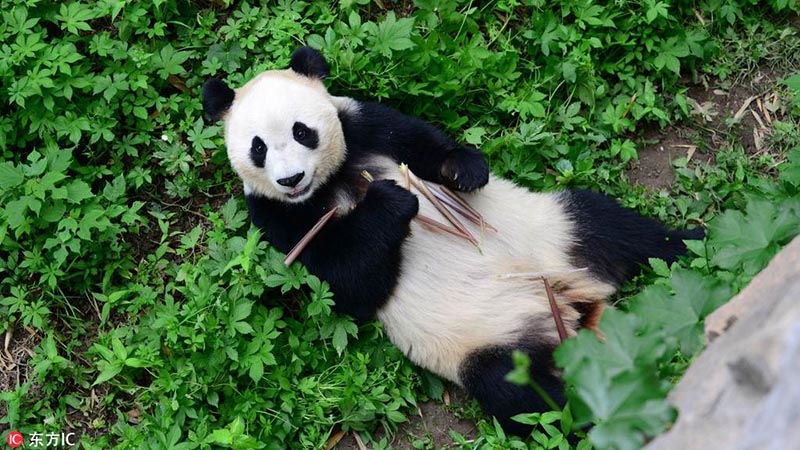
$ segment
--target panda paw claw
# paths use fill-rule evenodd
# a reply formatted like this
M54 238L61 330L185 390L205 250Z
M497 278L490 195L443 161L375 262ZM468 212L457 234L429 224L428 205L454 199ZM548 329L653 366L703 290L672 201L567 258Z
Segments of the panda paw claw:
M479 150L471 146L467 146L453 151L443 163L440 172L442 178L443 184L452 189L467 192L473 191L486 185L489 179L489 169L488 164Z

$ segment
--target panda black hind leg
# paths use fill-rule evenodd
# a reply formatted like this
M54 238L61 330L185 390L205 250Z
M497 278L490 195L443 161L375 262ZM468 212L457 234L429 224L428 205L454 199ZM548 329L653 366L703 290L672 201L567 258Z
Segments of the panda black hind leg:
M577 266L586 267L599 278L617 286L639 273L642 267L648 265L648 258L659 258L670 264L687 251L683 240L701 239L706 235L702 228L690 230L670 230L656 220L644 217L633 211L623 207L615 200L602 194L586 190L573 190L562 193L560 198L570 218L574 221L576 242L572 252Z
M521 436L528 435L531 430L530 426L511 420L516 414L551 410L550 406L531 388L506 381L506 377L513 368L512 354L515 349L526 354L530 359L530 378L539 385L556 404L562 407L565 402L562 381L556 376L552 355L557 343L532 339L515 345L493 346L474 351L462 362L459 374L462 384L471 396L477 400L486 414L494 416L506 432Z

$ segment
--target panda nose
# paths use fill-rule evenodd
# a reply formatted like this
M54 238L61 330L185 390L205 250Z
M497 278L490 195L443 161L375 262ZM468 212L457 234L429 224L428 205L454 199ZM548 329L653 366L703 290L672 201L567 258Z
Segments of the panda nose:
M304 172L300 172L292 176L284 178L277 180L277 183L283 186L288 187L294 187L302 180L304 176Z

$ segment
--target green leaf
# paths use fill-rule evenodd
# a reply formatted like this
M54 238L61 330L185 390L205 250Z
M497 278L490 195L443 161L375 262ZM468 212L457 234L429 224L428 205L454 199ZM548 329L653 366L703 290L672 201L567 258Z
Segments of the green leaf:
M391 421L395 423L401 423L406 421L407 420L405 416L405 415L398 411L387 411L386 414L387 418Z
M661 285L649 286L631 300L631 311L649 323L659 326L666 335L677 339L682 353L688 356L694 355L703 345L703 319L717 308L729 300L732 295L731 289L716 278L704 276L688 269L678 268L672 274L671 282L674 295Z
M234 329L240 333L241 334L252 334L254 331L253 327L248 323L246 322L235 322L231 325L233 325Z
M781 180L790 184L796 187L800 187L800 145L787 155L787 161L779 167ZM798 91L799 95L800 91Z
M646 19L647 23L651 23L659 16L666 18L669 16L668 10L668 6L665 2L658 1L657 3L651 4L646 13Z
M566 61L562 63L562 73L565 80L570 83L574 84L577 79L576 69L575 65L570 62Z
M110 201L113 202L115 201L124 195L126 191L126 184L125 180L124 175L120 175L115 177L112 182L106 184L103 190L103 196Z
M55 17L62 23L61 28L69 31L70 33L77 34L81 31L92 31L91 26L86 22L94 18L95 15L90 6L76 1L68 3L62 3L60 7L59 12Z
M514 368L505 377L506 381L519 385L526 386L531 382L530 373L530 368L531 362L529 357L525 353L515 350L512 354L512 360Z
M662 277L668 278L671 272L665 261L657 258L649 258L648 261L651 266L656 274Z
M414 18L402 18L397 20L394 11L389 11L383 21L378 26L371 22L366 23L364 27L367 31L374 35L372 42L372 49L388 57L392 57L392 50L398 51L408 49L414 47L415 45L410 38L414 23Z
M343 326L337 325L334 330L332 339L332 343L338 354L342 354L346 347L348 341L347 337L347 333Z
M19 228L28 216L27 211L29 210L37 214L41 207L41 202L33 197L25 196L18 199L10 201L4 208L5 213L9 226L13 229Z
M642 443L644 434L653 435L663 429L674 416L665 399L667 386L658 380L656 370L668 351L663 334L651 331L646 322L635 315L609 309L604 312L599 328L604 335L603 342L591 331L581 330L577 336L566 341L557 349L554 355L557 364L564 369L564 378L573 388L568 391L576 422L582 424L591 420L596 423L591 436L592 441L600 448L633 448ZM648 409L643 412L642 405L648 405Z
M232 198L223 205L220 211L221 213L227 229L233 230L237 230L246 224L248 218L247 211L239 210L237 199Z
M794 91L795 97L794 101L796 105L800 105L800 73L797 73L781 81L781 83L785 85L789 88Z
M147 367L149 364L145 361L139 358L128 358L124 361L124 365L130 367L138 368Z
M239 321L244 319L248 317L251 313L253 303L248 301L244 301L236 305L232 313L232 321Z
M516 422L528 425L538 425L540 422L541 413L521 413L523 414L518 414L511 417L512 420Z
M170 75L177 74L181 74L185 71L182 65L185 62L192 56L192 53L187 51L177 51L168 43L162 47L155 59L157 66L160 67L158 74L162 79L167 79Z
M472 127L464 131L464 138L467 143L477 146L481 144L483 137L486 133L485 129L481 127Z
M222 429L215 430L209 435L208 435L204 441L206 443L221 445L226 446L230 446L233 441L233 437L231 433L228 429Z
M9 162L0 163L0 190L5 191L9 190L21 184L24 180L24 176L22 172L15 167L13 163Z
M40 215L41 219L47 222L54 223L60 221L63 217L66 210L66 205L60 201L56 201L48 204L42 208Z
M128 352L126 348L122 342L117 337L112 340L112 347L115 357L121 361L127 359Z
M75 180L66 186L67 192L67 200L71 203L77 204L84 200L93 196L90 186L85 182L81 180Z
M122 366L116 365L108 365L105 369L101 371L97 378L92 384L92 387L107 381L113 378L117 375L122 371Z
M760 199L749 199L744 213L733 210L724 212L709 223L709 245L713 249L710 263L726 270L732 270L740 267L749 275L754 275L763 268L786 241L800 231L800 211L797 202L792 203L788 201L781 205L776 205L772 202Z
M254 359L249 369L248 375L254 382L258 382L263 376L264 372L264 367L262 361L259 359Z

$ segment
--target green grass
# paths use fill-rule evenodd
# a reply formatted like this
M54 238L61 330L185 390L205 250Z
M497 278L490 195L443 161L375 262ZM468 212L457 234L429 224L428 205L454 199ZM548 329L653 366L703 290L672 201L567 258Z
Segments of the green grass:
M2 351L0 426L24 433L77 431L83 448L320 448L338 430L356 430L368 442L379 424L391 431L410 417L416 403L443 395L443 382L411 365L386 339L378 322L358 325L329 311L334 300L326 285L299 266L284 268L281 258L249 224L238 180L227 164L220 127L204 121L198 91L207 77L220 76L238 86L261 70L286 67L292 50L306 43L320 49L331 62L330 90L335 94L376 99L439 125L464 142L480 146L496 172L534 190L586 187L609 192L628 206L677 226L707 224L710 238L692 246L689 258L670 269L659 261L615 300L619 310L604 316L605 344L586 332L564 345L556 354L570 386L570 410L521 417L538 428L526 441L507 436L471 404L466 412L478 421L477 438L453 435L453 448L569 448L563 436L578 425L597 424L578 448L632 448L666 428L675 415L663 398L701 347L701 319L744 286L798 230L800 178L800 70L797 4L786 0L628 1L418 1L270 2L267 6L233 1L144 1L60 2L3 0L0 42L0 331L10 339ZM763 68L785 83L769 82L782 102L762 151L748 153L739 142L748 129L730 120L712 130L691 106L689 85L715 82L735 92ZM673 160L676 179L669 190L654 193L628 184L625 173L642 149L641 136L670 123L687 127L698 145L698 157Z

